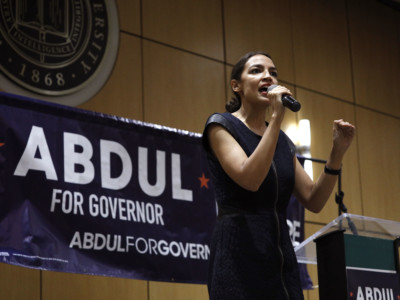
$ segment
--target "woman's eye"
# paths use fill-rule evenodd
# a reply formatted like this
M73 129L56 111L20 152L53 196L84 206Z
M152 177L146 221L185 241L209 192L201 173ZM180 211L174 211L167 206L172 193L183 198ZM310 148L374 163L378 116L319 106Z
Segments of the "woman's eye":
M260 72L260 70L258 69L253 69L249 72L252 74L256 74Z
M274 71L272 71L271 73L270 71L271 76L276 77L278 77L278 73Z

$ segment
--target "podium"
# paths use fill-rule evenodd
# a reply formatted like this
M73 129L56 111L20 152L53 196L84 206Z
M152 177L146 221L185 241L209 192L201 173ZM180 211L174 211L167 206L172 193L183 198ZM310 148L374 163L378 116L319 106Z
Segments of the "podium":
M294 249L299 263L317 264L319 292L320 300L336 300L340 299L357 300L400 300L399 250L400 222L386 220L350 214L344 213L337 218L305 240Z

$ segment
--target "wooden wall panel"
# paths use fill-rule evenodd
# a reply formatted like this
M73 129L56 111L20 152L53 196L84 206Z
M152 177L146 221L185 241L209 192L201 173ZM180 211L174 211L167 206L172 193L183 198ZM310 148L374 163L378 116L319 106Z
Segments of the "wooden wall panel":
M400 77L400 28L399 24L400 16L400 11L396 11L383 4L378 1L372 0L365 1L348 1L349 9L349 25L351 36L351 46L354 74L355 99L357 104L368 107L399 117L400 115L400 91L399 87Z
M232 98L234 94L233 94L230 82L231 80L230 78L233 67L226 65L225 68L225 96L223 104L224 104L224 112L225 110L225 104Z
M351 101L353 97L352 88L350 56L346 18L346 13L345 0L335 1L324 0L320 1L315 0L299 1L292 1L293 29L293 42L295 62L295 83L300 86L305 87L332 96Z
M110 78L100 92L94 97L80 106L81 108L128 118L141 120L143 118L142 103L142 93L141 54L140 39L125 34L121 34L119 52L117 61Z
M183 52L150 42L144 42L144 121L201 133L209 115L214 112L217 103L221 103L221 111L224 101L225 93L223 64L204 58Z
M116 0L118 10L119 18L120 29L137 35L141 35L141 17L140 4L140 0Z
M293 47L291 31L290 12L289 0L276 1L270 0L249 0L245 2L238 0L224 0L224 14L225 28L226 50L226 59L228 63L235 64L239 58L249 51L260 50L268 52L277 64L279 75L281 79L292 82L294 78Z
M220 1L210 0L195 1L177 0L172 0L168 1L162 0L154 0L150 1L143 1L143 35L144 37L197 53L220 60L223 60L222 19L221 6Z
M72 300L106 300L113 299L136 300L148 300L147 289L147 282L143 281L119 278L95 276L54 272L47 272L43 272L42 296L42 300Z
M400 120L395 118L388 117L384 115L364 109L358 107L357 112L360 170L362 192L364 211L364 215L367 216L400 221L400 207L399 203L400 187L400 161L399 157L400 149Z
M209 300L208 294L207 285L191 284L165 283L166 282L155 282L151 281L149 287L149 300L165 300L169 299L180 300Z
M298 118L301 119L305 118L310 120L311 128L311 157L327 160L332 146L332 132L333 120L342 118L357 126L353 106L349 104L299 88L296 94L298 99L302 104L302 108L298 113ZM355 139L345 156L343 163L342 185L342 189L345 194L344 202L347 207L349 212L356 214L362 214L362 210L359 177L359 169L357 155L357 140ZM337 206L334 195L337 191L336 186L328 202L322 211L318 214L316 214L306 211L306 220L319 222L328 223L338 216ZM323 164L313 163L314 177L315 181L323 170Z
M0 263L0 300L40 300L40 270L29 269L2 263Z

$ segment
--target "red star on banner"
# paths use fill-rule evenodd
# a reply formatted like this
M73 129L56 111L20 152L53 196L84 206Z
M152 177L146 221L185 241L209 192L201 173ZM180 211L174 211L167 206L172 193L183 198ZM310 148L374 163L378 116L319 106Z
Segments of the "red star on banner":
M202 177L198 177L198 180L199 178L201 184L200 187L200 188L204 187L208 189L208 182L210 179L205 177L205 175L206 174L202 173Z

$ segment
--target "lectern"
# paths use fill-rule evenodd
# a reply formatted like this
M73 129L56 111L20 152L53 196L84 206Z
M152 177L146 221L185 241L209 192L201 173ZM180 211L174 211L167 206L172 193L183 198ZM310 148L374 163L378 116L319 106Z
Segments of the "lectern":
M320 300L354 300L400 300L400 277L398 269L398 242L394 242L400 235L400 222L386 220L350 214L345 213L337 218L307 239L294 249L299 263L317 264L319 292Z

